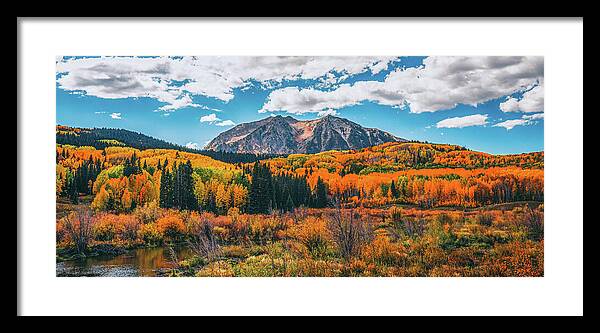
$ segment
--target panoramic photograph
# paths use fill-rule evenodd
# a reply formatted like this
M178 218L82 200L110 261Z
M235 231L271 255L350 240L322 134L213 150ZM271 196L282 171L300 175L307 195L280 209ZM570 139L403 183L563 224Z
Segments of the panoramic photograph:
M544 277L544 56L93 56L61 56L56 58L56 277Z

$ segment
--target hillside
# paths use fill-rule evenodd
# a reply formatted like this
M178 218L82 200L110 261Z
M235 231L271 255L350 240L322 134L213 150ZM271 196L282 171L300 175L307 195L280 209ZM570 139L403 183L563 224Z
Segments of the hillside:
M123 129L103 128L81 128L57 125L56 130L56 143L59 144L77 146L87 146L102 149L115 146L130 147L142 150L147 149L169 149L205 155L217 160L229 163L246 163L276 156L272 154L255 154L251 153L245 154L207 150L201 150L193 149L178 145L143 134Z
M495 155L469 150L463 147L455 145L412 142L391 142L375 146L352 151L331 151L315 154L293 154L285 157L270 159L269 161L274 168L281 170L296 170L300 168L325 169L342 175L349 174L368 174L373 172L386 173L410 169L461 168L469 169L513 166L523 168L543 169L544 152L540 152L506 155Z

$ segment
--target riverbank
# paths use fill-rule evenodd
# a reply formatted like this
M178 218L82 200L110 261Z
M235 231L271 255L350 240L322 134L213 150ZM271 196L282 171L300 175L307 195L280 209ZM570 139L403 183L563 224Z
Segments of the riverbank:
M95 277L107 276L118 277L164 276L176 265L171 257L172 254L167 246L159 246L157 247L143 247L127 250L116 255L106 254L102 254L92 255L64 261L57 261L56 266L56 277L72 277L76 276ZM184 260L191 256L190 249L180 245L172 248L178 260Z

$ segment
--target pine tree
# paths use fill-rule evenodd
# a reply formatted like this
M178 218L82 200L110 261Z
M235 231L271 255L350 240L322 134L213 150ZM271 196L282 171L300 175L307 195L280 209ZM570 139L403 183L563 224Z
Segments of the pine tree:
M288 194L286 202L284 207L285 211L291 212L293 211L295 206L291 195L288 191Z
M161 177L160 184L160 189L159 206L164 208L168 208L172 207L171 202L172 202L171 197L171 183L172 183L171 179L171 175L169 171L165 169Z
M73 204L77 204L79 201L77 187L77 183L76 185L75 179L71 179L71 180L68 184L68 196L71 201Z
M186 209L193 210L197 209L197 199L194 192L194 182L192 174L193 174L193 168L190 160L188 159L186 163L182 165L182 184L181 188L182 194L182 208Z
M316 208L323 208L327 206L328 205L327 192L326 184L324 182L319 176L318 178L315 190L315 202L314 204Z
M391 194L393 198L398 198L398 196L399 194L394 181L392 180L390 187Z
M272 177L269 167L265 164L255 162L252 172L252 181L250 186L248 204L248 213L267 213L275 207L273 201L274 195Z

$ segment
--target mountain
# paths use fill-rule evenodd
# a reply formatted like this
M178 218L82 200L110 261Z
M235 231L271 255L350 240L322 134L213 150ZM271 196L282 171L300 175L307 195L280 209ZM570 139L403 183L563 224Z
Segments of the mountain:
M389 142L403 142L408 141L381 130L365 127L346 119L329 115L315 120L301 121L289 116L284 117L279 115L252 122L238 125L231 129L220 134L204 148L208 150L243 153L282 154L301 153L316 153L329 150L354 150Z
M102 149L113 146L130 147L142 150L147 149L172 149L181 151L201 154L223 162L232 163L246 163L278 156L271 154L237 153L208 150L201 150L185 147L129 130L109 128L82 128L57 125L56 130L56 144L79 146L90 146L98 149Z

